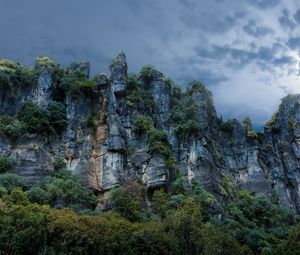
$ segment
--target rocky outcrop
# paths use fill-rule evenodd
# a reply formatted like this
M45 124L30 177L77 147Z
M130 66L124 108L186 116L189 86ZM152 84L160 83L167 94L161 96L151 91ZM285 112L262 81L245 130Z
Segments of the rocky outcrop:
M188 90L187 94L193 104L195 116L194 120L199 130L181 137L176 133L177 125L172 118L172 85L161 72L153 69L149 75L141 74L136 79L140 87L129 83L125 53L119 53L110 66L111 75L97 74L93 80L89 79L90 67L88 62L73 64L71 69L61 70L49 57L38 57L35 68L26 71L21 65L8 60L0 60L0 114L13 116L20 111L24 102L31 101L44 108L52 101L58 101L65 106L67 124L61 133L54 133L46 137L34 135L12 139L2 129L0 133L0 155L11 157L15 163L11 171L23 176L27 185L34 185L53 173L55 158L62 158L70 169L89 187L96 192L106 192L130 180L142 181L150 191L162 187L167 189L178 173L187 183L195 180L214 195L218 201L222 201L222 182L225 175L241 186L252 192L278 197L281 204L300 213L300 95L292 95L285 98L280 106L278 111L266 125L263 134L259 136L251 131L248 126L236 120L224 123L217 116L211 93L202 86ZM61 75L74 72L84 76L84 82L71 80L77 86L75 95L70 91L60 87ZM141 117L146 117L153 127L143 133L135 130L135 122ZM165 131L169 144L159 140L153 145L153 132L157 132L161 140ZM178 168L177 174L172 167L172 161ZM12 73L17 73L21 76L14 80Z

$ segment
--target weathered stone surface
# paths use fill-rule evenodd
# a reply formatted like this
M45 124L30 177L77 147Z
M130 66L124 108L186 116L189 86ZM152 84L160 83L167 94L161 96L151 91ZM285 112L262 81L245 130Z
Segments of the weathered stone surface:
M58 91L57 84L58 80L54 71L54 62L49 58L42 57L37 60L36 69L38 76L38 83L25 86L21 84L0 85L0 114L17 114L25 101L33 101L44 107L60 93L59 99L66 107L67 125L62 134L45 138L34 136L30 138L13 141L1 133L0 138L0 154L13 158L16 163L12 170L24 177L27 185L34 185L53 172L53 162L55 157L63 158L71 170L91 189L98 192L106 192L129 180L142 180L150 190L169 185L171 180L171 174L165 163L165 156L149 151L149 134L136 134L134 128L134 124L139 115L147 115L156 129L166 131L170 143L173 156L177 162L180 173L188 183L195 179L222 202L222 178L228 176L241 186L252 192L270 195L276 193L281 204L300 213L300 95L290 95L284 99L275 117L265 127L263 136L259 138L250 137L246 126L236 120L232 121L232 130L227 132L221 129L210 92L204 88L189 93L195 104L196 120L200 128L200 132L180 140L175 134L176 123L172 123L170 119L171 88L162 73L154 70L151 74L151 79L146 81L140 77L141 85L154 100L154 105L145 111L145 106L130 108L127 104L127 66L125 53L121 53L112 61L110 78L103 74L96 77L97 93L86 95L80 92L75 99L70 93ZM71 68L84 72L89 78L90 67L88 63L79 63ZM5 68L12 69L21 67L17 63L2 61L0 65L0 71ZM98 208L102 209L110 207L99 200ZM94 121L94 127L88 127L87 122L88 117ZM57 200L57 207L61 207L61 202Z
M167 185L170 179L169 172L165 165L163 156L159 154L154 154L151 158L148 164L143 165L142 175L142 179L145 184L147 188L152 189L158 188Z
M126 89L126 85L127 81L126 82L127 74L127 63L125 54L122 51L113 61L111 65L110 64L111 76L111 84L113 92L117 95L122 95L124 94Z
M51 156L46 147L40 144L30 143L22 144L15 147L11 152L10 157L14 160L14 164L12 172L16 173L22 177L23 177L26 185L29 186L36 184L40 182L47 176L51 175L53 172L53 160Z

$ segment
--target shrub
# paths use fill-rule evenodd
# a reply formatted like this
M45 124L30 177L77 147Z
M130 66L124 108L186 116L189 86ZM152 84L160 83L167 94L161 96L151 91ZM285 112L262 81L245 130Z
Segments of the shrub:
M226 208L228 213L228 218L225 224L230 234L243 244L248 245L255 253L259 253L265 250L272 250L275 246L281 242L280 239L285 238L288 234L289 226L293 225L295 220L294 219L291 211L282 208L278 205L273 203L267 198L263 196L254 196L245 191L241 190L237 194L233 201L227 204Z
M166 132L162 130L152 129L149 134L149 151L152 153L156 152L161 154L165 156L169 156L170 154L170 145L168 139L167 133Z
M6 135L14 139L20 136L21 135L23 130L24 130L23 125L23 123L19 121L15 118L11 116L3 115L1 116L0 117L0 130Z
M0 174L0 186L4 187L8 192L9 192L15 188L19 187L23 188L25 185L23 180L22 177L19 176L15 174L11 173L3 173L5 174Z
M0 61L0 86L4 86L10 88L12 88L16 86L26 86L31 84L35 84L37 81L37 74L35 69L31 68L25 68L21 65L12 61L3 59L1 60ZM14 91L12 90L7 93Z
M113 190L112 195L112 199L114 203L114 210L120 214L123 217L131 221L136 221L140 219L140 211L142 207L144 204L144 199L142 191L142 188L138 183L134 182L127 182L120 188Z
M153 126L149 118L148 118L144 116L139 116L135 122L134 125L134 131L139 134L147 134L152 130Z
M192 80L194 81L190 81L188 85L187 92L188 95L192 95L194 93L200 93L205 92L207 91L205 87L202 82L197 80Z
M62 199L66 207L74 208L72 209L76 210L80 210L84 208L93 208L96 204L96 198L94 194L89 190L73 175L71 171L67 170L61 170L52 177L46 177L42 183L37 187L32 187L28 192L29 196L32 200L32 202L37 202L48 203L53 206L58 200ZM43 199L37 197L37 191L40 191L41 188L43 190L42 195Z
M55 173L57 173L62 170L66 169L67 167L65 162L62 158L56 157L54 160L53 164Z
M66 111L65 105L60 102L52 102L47 106L47 110L49 115L49 125L55 129L58 133L61 133L67 124L67 120Z
M232 133L234 129L234 127L233 120L228 120L228 121L223 123L222 125L221 123L220 130L223 132L228 133Z
M12 159L11 159L8 157L4 156L0 156L0 172L4 172L9 170L12 167L13 163Z
M50 119L49 112L46 110L41 108L35 104L31 102L26 102L23 106L21 110L18 115L19 120L23 122L23 132L26 133L33 133L48 134L50 131L50 124L49 117Z
M152 197L152 205L151 203L154 213L155 213L161 217L164 218L168 209L168 194L162 189L158 189L160 190L155 190Z
M150 81L151 80L154 73L156 71L154 67L150 65L146 65L143 67L142 68L140 72L140 74L146 81Z
M127 105L130 107L135 108L139 108L142 110L150 113L154 105L154 100L152 96L143 88L142 87L136 75L129 75L127 79Z
M97 126L97 120L91 115L89 115L86 120L85 123L86 127L92 129L92 130L96 130Z
M172 121L176 128L175 132L176 132L177 137L180 139L185 139L192 135L197 135L200 131L200 129L196 119L195 104L191 98L187 95L185 94L181 94L180 90L178 89L173 89L172 91L171 110L171 117Z
M65 70L61 72L60 82L59 83L59 87L63 90L68 93L75 99L79 96L81 92L85 93L85 95L90 96L92 96L96 90L97 85L95 81L93 80L89 80L88 74L87 73L82 67L79 63L71 63L71 65Z

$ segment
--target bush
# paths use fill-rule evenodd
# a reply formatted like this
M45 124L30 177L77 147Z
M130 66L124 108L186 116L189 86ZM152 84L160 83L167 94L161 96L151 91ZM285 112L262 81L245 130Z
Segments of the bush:
M153 126L149 118L148 118L144 116L139 116L135 122L134 125L134 131L139 134L147 134L152 130Z
M50 119L49 112L45 109L43 109L31 102L26 102L23 106L21 110L18 115L19 120L23 123L23 133L33 133L48 134L50 131L50 124L49 117Z
M5 174L0 174L0 186L4 187L8 192L9 192L15 188L20 187L22 187L21 188L25 186L23 179L19 176L15 174L11 173L3 173Z
M164 218L166 215L168 208L168 194L162 189L158 189L160 190L155 190L152 197L152 206L154 213L158 215L162 218Z
M146 81L150 81L151 80L153 75L155 72L156 71L154 67L150 65L147 65L143 67L142 68L140 72L140 74Z
M65 162L62 158L56 157L54 160L53 164L55 173L57 173L62 170L66 169L67 167Z
M127 105L130 107L134 108L138 108L142 111L149 112L147 113L151 112L154 105L154 100L152 96L143 88L142 87L136 75L129 75L127 79L127 92L126 90L127 96Z
M11 88L19 86L26 86L37 83L37 74L35 69L31 68L25 68L21 65L12 61L3 59L1 60L0 61L0 86L4 86L7 88ZM9 90L8 93L12 92L14 90Z
M60 133L63 131L67 124L67 120L66 111L65 105L60 102L52 102L47 106L47 110L49 115L49 125L59 133Z
M205 87L202 82L197 80L192 80L194 81L190 81L188 85L187 92L188 95L192 95L194 93L200 93L205 92L207 91Z
M161 154L165 156L170 156L170 145L168 139L167 133L166 132L162 130L152 129L149 134L149 151L152 153L156 152Z
M233 120L228 120L228 121L223 123L222 125L221 123L220 130L223 132L228 133L232 133L234 129L234 127Z
M86 127L92 129L92 130L96 130L97 126L97 120L91 115L89 115L86 120L85 123Z
M48 135L53 132L61 133L67 124L65 107L62 103L58 102L51 102L46 109L40 107L32 102L26 102L16 117L8 116L0 116L0 128L6 135L15 139L24 134L35 134Z
M65 70L61 72L61 75L59 84L59 88L68 93L75 99L81 94L81 92L85 93L86 96L93 96L93 95L96 91L97 85L95 81L93 80L89 80L88 74L87 73L82 67L79 63L71 63L71 65Z
M112 193L112 199L114 203L114 210L120 214L123 217L131 221L138 221L140 218L140 211L142 207L144 204L144 199L142 191L142 188L138 183L134 182L127 182L120 188L115 189Z
M71 171L67 170L60 170L52 177L46 177L42 183L39 186L33 187L28 191L28 195L32 202L45 203L55 206L56 202L62 200L65 207L69 207L75 210L80 210L86 208L93 208L96 204L96 198L94 194L89 190L73 175ZM38 192L41 192L41 197L38 197Z
M191 98L186 94L181 94L180 90L178 89L174 89L172 90L171 113L171 117L172 121L176 128L175 132L176 132L177 137L180 139L185 139L191 136L192 135L197 135L200 131L200 129L196 119L195 104Z
M228 214L228 218L225 223L226 227L232 236L236 238L240 243L248 245L255 253L259 253L265 250L272 250L277 245L281 243L281 239L286 238L290 228L295 222L292 212L286 209L281 208L278 204L273 203L267 198L263 196L254 196L243 190L240 190L232 202L228 203L226 207Z
M8 157L4 156L0 156L0 172L4 172L9 170L12 167L13 163L12 159L11 159Z

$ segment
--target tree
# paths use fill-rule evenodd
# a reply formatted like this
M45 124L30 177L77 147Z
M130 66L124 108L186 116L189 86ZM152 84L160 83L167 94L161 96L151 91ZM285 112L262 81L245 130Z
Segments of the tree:
M162 189L158 189L160 190L155 190L152 197L152 207L154 211L154 212L162 218L164 218L168 209L168 194Z
M115 189L112 193L112 199L114 203L114 210L120 214L123 217L131 221L135 221L139 220L140 216L140 211L144 203L144 198L142 192L141 186L138 183L134 182L126 182L121 188Z
M188 255L189 254L200 254L203 248L203 244L201 242L201 230L203 226L202 218L201 209L200 205L195 202L192 198L188 198L183 201L182 205L176 210L174 214L173 214L167 218L168 225L170 229L171 234L176 238L178 254Z

